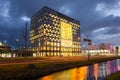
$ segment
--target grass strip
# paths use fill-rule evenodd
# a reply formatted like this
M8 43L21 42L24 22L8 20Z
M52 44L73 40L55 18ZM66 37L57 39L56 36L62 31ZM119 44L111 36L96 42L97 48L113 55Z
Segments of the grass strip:
M105 80L120 80L120 71L110 74L107 78L103 79Z

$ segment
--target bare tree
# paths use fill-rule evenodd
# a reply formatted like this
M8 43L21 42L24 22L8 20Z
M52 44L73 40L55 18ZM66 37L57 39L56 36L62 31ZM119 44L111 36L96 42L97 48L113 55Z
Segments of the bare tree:
M22 35L24 48L25 52L25 57L27 55L26 51L28 47L28 42L29 40L28 37L29 39L28 34L28 22L26 22L23 30L22 31Z
M24 34L25 32L24 37L24 45L26 50L27 48L28 36L28 22L27 24L26 22L25 27Z

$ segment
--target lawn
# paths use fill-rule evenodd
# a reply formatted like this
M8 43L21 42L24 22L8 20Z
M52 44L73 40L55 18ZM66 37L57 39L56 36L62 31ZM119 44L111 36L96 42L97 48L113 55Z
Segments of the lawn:
M113 73L103 80L120 80L120 71Z

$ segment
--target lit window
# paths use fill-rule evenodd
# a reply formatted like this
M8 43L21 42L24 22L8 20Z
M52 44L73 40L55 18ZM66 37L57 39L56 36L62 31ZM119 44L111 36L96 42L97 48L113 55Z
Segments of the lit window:
M47 47L47 50L50 50L50 47Z
M46 50L46 47L44 45L43 50Z
M60 46L59 42L58 44L57 42L57 46Z

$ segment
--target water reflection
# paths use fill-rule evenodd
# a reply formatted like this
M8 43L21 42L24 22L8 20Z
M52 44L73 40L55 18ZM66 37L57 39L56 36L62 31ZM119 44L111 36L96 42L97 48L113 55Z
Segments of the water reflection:
M86 66L81 67L72 69L59 72L49 75L39 79L40 80L102 80L110 74L115 72L119 70L120 70L120 60L118 59L116 60L115 60L104 62L97 64Z
M98 64L94 64L94 74L95 80L99 80L97 79L98 77Z
M71 73L72 76L70 77L72 78L68 80L84 80L87 76L87 68L88 70L87 66L85 66L83 67L71 69L72 74Z

